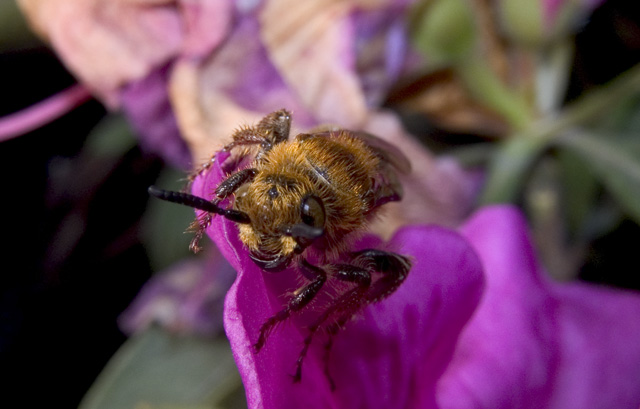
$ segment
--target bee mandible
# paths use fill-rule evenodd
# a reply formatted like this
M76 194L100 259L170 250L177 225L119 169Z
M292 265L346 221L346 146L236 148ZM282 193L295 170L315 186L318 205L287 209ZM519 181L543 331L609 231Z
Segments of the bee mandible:
M197 231L191 246L193 251L215 214L237 223L241 240L249 251L250 258L265 272L277 272L293 266L305 279L305 284L296 290L283 308L262 324L254 347L259 353L275 326L306 307L321 291L329 279L342 284L343 292L332 299L308 328L308 333L296 364L295 380L301 380L303 362L316 331L324 329L329 337L327 353L333 336L364 307L387 297L395 291L405 279L411 268L411 261L403 255L377 249L350 251L350 245L385 203L401 200L402 190L396 174L410 171L410 163L395 147L370 134L340 129L327 129L301 134L290 140L291 114L283 109L267 115L256 126L241 128L234 133L232 140L222 151L244 150L238 163L247 157L246 148L257 147L248 165L236 167L216 188L212 198L202 198L186 193L161 190L152 186L148 191L153 195L165 200L189 206L206 212L205 217L197 220ZM198 171L194 177L207 170L207 165ZM325 370L327 374L328 356L325 360Z

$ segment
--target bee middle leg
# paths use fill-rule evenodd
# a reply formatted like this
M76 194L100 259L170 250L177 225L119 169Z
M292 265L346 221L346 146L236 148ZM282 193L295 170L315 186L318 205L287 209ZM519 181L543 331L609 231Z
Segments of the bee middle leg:
M346 282L355 283L356 287L348 291L333 301L324 313L308 328L309 332L304 341L304 344L296 363L296 371L293 377L295 383L300 381L302 374L302 366L307 353L317 331L330 319L338 317L336 321L328 327L330 339L328 344L325 348L327 357L332 344L331 339L332 333L337 333L340 328L353 316L355 310L359 309L360 301L368 290L371 284L371 275L368 269L356 265L348 264L336 264L331 266L333 273L331 277ZM331 386L332 390L336 387L328 373L328 368L325 364L325 370ZM340 316L347 311L346 317Z
M285 307L267 320L261 327L259 337L254 347L258 353L261 350L271 332L277 324L289 318L292 312L297 312L306 306L318 293L324 284L327 278L326 273L323 269L313 265L303 259L300 265L301 271L311 282L295 291L293 296Z
M237 146L250 145L260 145L262 151L257 155L260 156L269 150L275 145L287 140L290 132L291 119L291 115L285 108L271 113L263 118L256 126L250 127L245 127L238 130L233 134L233 141L222 149L225 151L229 151Z
M293 382L300 381L302 372L302 365L310 346L317 331L324 326L328 333L328 339L325 345L324 370L332 390L336 389L328 367L330 353L333 343L333 338L346 323L366 305L382 300L394 292L406 277L411 267L411 263L407 257L394 253L373 249L367 249L351 253L351 264L343 264L335 265L336 271L332 276L342 281L352 282L358 285L354 288L348 291L333 301L327 309L309 328L309 334L305 339L303 348L300 353L296 365L296 371ZM375 272L383 275L372 284L371 275ZM327 325L327 321L333 321Z
M402 283L406 278L411 268L411 260L405 256L395 253L374 249L366 249L358 252L350 253L354 260L366 263L374 270L382 275L371 287L366 295L366 303L372 303L377 302L391 295Z

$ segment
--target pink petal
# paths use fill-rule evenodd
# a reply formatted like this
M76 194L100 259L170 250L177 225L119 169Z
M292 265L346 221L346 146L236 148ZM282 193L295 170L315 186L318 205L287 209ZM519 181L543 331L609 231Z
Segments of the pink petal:
M637 384L640 374L640 325L636 319L640 311L640 297L636 294L615 290L607 290L584 284L557 284L547 282L536 259L523 217L514 207L497 206L480 211L463 227L463 235L470 241L482 260L487 277L487 290L476 313L463 332L452 362L438 385L438 402L442 408L555 408L578 407L600 408L623 407L635 408L640 400L640 389Z
M338 386L336 393L341 407L392 408L424 408L435 407L435 383L449 363L460 332L477 306L483 289L482 272L475 255L464 240L452 231L434 226L412 226L400 230L385 246L412 257L415 264L405 282L390 298L366 308L363 318L351 323L344 332L337 337L333 365Z
M596 408L637 408L640 401L640 321L638 317L640 313L640 293L625 291L585 284L556 285L552 290L553 295L558 302L556 311L557 333L559 352L559 364L555 382L557 387L552 396L550 407L557 408L565 408L570 406Z

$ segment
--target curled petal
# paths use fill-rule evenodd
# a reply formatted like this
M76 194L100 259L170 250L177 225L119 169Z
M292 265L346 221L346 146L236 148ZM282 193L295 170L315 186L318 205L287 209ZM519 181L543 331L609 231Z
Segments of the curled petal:
M0 118L0 141L5 141L32 131L67 113L74 108L90 99L91 95L86 88L80 85L74 85L49 98L23 110Z
M21 0L20 4L36 30L52 44L70 70L111 106L117 105L115 91L122 85L132 79L143 78L154 66L165 63L170 56L178 52L182 40L179 17L172 9L166 6L170 2L149 1L145 2L135 1L75 0Z
M369 108L379 106L383 97L405 66L407 52L406 35L402 25L407 5L405 1L345 1L323 0L300 2L293 0L276 0L267 2L260 12L260 36L272 61L288 85L301 99L306 110L311 111L319 123L334 123L347 128L359 129L366 121Z
M186 59L179 60L174 68L170 85L171 100L181 129L194 157L194 163L199 163L210 158L213 153L229 142L230 135L239 125L247 125L258 122L265 114L285 107L293 112L295 120L294 126L310 126L316 123L303 107L299 98L292 93L272 63L263 45L257 40L259 27L256 19L246 15L234 28L222 47L210 58L202 64Z
M319 122L334 122L346 127L351 127L364 121L366 114L366 104L357 78L354 74L355 54L352 49L353 35L353 28L347 18L352 6L351 1L340 2L331 0L300 2L289 0L268 1L260 13L261 37L269 52L270 57L287 82L302 99L306 108L314 111Z

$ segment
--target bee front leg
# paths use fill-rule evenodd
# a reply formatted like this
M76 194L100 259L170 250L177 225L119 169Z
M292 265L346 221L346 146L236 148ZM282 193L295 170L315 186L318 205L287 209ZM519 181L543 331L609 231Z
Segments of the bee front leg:
M240 186L253 180L257 173L257 170L254 168L247 168L232 174L219 184L215 191L216 198L215 196L214 202L219 202L223 200L235 192Z
M253 168L247 168L232 174L219 184L215 191L215 196L212 202L217 204L232 194L236 192L239 187L246 183L251 182L257 173L257 170ZM211 222L212 218L211 213L206 213L205 215L195 220L190 227L190 230L194 232L194 236L190 244L190 250L195 253L199 252L200 248L199 243Z
M294 296L290 299L286 307L268 319L261 327L258 341L254 344L254 348L259 352L265 344L266 340L273 329L277 324L289 318L292 312L298 311L305 307L318 293L326 281L326 272L322 269L309 263L304 259L300 265L301 270L304 275L312 281L294 292Z

